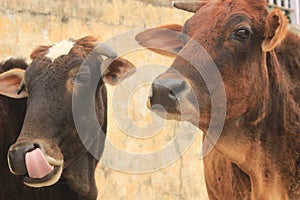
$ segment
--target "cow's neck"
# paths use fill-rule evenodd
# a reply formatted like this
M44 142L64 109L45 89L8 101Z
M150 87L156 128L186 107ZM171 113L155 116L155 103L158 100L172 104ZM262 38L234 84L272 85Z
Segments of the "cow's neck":
M287 71L279 62L276 55L275 51L272 51L267 54L267 62L269 77L269 93L270 98L268 106L268 115L266 119L266 123L270 124L272 122L273 126L271 127L274 131L278 130L287 131L294 131L292 129L296 129L300 124L300 110L299 106L295 101L294 97L292 96L291 91L294 86L290 79L287 75Z
M264 68L262 68L267 70L260 73L262 74L266 74L265 78L262 75L261 79L265 79L267 80L257 80L261 85L261 91L256 91L256 94L261 94L258 96L256 95L253 99L256 103L254 107L248 109L246 113L245 113L237 119L233 119L233 121L242 121L245 127L251 127L255 129L260 128L260 126L263 130L266 126L276 132L276 130L288 131L291 129L299 127L300 123L299 121L300 117L300 109L298 104L295 100L294 96L291 94L292 88L297 83L293 83L288 75L288 73L284 66L280 64L277 58L275 51L270 51L272 52L265 53L264 57L265 63L263 63ZM269 124L274 124L271 128Z
M293 193L299 185L299 176L297 166L297 159L299 159L299 150L298 146L300 141L300 133L299 129L300 123L300 113L299 104L296 103L291 91L294 84L289 77L285 67L279 63L275 51L272 51L266 54L266 62L268 71L269 83L267 89L269 98L266 110L266 116L257 124L253 126L243 126L248 127L246 132L248 132L246 140L248 145L244 154L244 162L241 166L250 175L252 184L253 191L252 195L261 198L261 194L271 188L278 188L275 190L269 191L270 199L276 196L280 196L280 199L287 199L287 193ZM283 161L288 158L289 162ZM279 188L278 183L282 184ZM261 187L264 190L260 191Z
M0 185L1 191L6 191L1 194L0 192L0 199L14 199L18 198L20 193L23 189L22 179L12 174L9 169L7 161L7 153L10 145L14 143L18 136L20 132L22 125L25 113L26 105L26 99L18 100L13 100L0 96L0 105L2 106L0 109L0 158L1 167L0 174Z

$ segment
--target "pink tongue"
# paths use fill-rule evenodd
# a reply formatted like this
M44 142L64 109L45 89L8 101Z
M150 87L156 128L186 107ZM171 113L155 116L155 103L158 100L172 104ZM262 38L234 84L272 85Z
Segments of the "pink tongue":
M53 171L54 167L49 164L41 150L38 148L30 152L26 153L25 157L25 161L29 177L34 178L42 178L47 175Z

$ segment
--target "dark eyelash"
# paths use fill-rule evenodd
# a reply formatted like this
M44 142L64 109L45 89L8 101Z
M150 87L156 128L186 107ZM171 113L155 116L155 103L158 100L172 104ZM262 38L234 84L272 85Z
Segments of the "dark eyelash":
M17 94L20 95L22 91L23 91L25 87L24 78L23 78L17 90Z
M235 30L235 31L231 33L230 38L242 41L247 39L248 38L249 38L252 33L251 29L247 27L241 27Z

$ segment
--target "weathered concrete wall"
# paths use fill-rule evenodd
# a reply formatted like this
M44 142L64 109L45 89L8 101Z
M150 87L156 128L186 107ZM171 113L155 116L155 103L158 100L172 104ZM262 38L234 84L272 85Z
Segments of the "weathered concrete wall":
M1 0L0 5L0 60L4 59L9 56L20 56L29 59L30 52L38 45L45 45L52 44L62 39L71 38L77 38L87 35L97 36L101 40L106 40L117 34L137 28L150 27L170 23L177 23L182 24L192 14L173 9L170 0L72 0L53 1L39 0ZM201 149L201 132L198 131L192 144L186 152L178 159L164 168L152 172L135 174L114 169L100 162L96 176L99 189L99 199L154 199L207 199L206 189L204 181L202 161L199 157ZM108 140L121 150L141 154L158 150L167 146L177 133L180 123L172 121L165 122L161 130L155 136L144 139L132 137L122 131L115 122L114 118L121 113L112 113L112 105L115 88L109 86L109 125ZM145 104L149 88L149 83L136 93L132 95L131 104L128 109L128 113L133 121L141 127L152 122L152 118ZM168 58L145 51L129 53L126 57L139 67L146 64L155 63L166 66L171 64L173 58ZM106 157L116 158L120 156L107 150ZM121 106L122 102L117 102L116 107ZM140 162L141 167L146 163ZM130 130L134 133L134 126ZM160 70L154 73L160 74ZM134 161L128 160L129 164Z
M150 4L145 1L113 0L105 0L99 1L93 0L87 1L73 0L69 0L49 2L45 0L19 0L21 1L14 0L10 1L6 0L2 0L0 4L0 11L1 15L0 22L1 33L0 34L0 40L5 43L1 45L0 52L1 58L12 54L15 55L28 56L29 52L36 46L42 44L50 44L59 40L71 37L76 38L89 34L90 35L98 36L100 40L109 38L113 35L135 28L149 27L167 23L182 23L190 15L181 11L176 11L169 7L164 7L157 6L157 1L149 1L154 3L154 5ZM172 1L164 0L165 4Z

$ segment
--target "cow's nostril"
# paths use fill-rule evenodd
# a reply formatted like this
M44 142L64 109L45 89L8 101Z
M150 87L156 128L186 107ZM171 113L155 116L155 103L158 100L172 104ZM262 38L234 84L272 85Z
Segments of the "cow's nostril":
M35 143L31 144L30 144L24 147L19 149L18 151L20 151L20 153L24 153L24 155L28 152L32 151L37 148L40 148L40 145Z
M168 95L169 98L173 100L177 100L176 95L171 89Z
M173 86L173 88L171 88L171 90L174 94L178 94L182 92L186 89L186 82L182 80L176 80L176 81Z
M181 92L183 92L186 88L186 82L182 80L178 79L176 80L172 80L172 85L169 86L170 91L168 96L172 99L176 100L180 96Z
M41 149L41 146L39 144L35 143L33 144L34 148L35 149L31 149L33 150L38 148Z
M23 146L17 146L10 150L9 149L8 156L8 160L10 167L10 168L12 171L14 173L18 175L23 175L27 173L27 171L25 163L25 157L26 153L32 151L37 148L41 148L41 147L39 144L35 143L32 144L31 144Z

